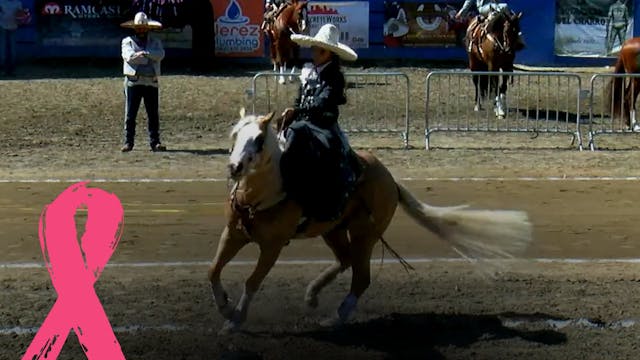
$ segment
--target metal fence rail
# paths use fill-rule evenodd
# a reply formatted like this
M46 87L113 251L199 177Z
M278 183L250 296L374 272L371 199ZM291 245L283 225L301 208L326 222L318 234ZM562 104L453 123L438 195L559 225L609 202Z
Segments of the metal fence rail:
M409 79L406 74L399 72L345 72L347 104L340 107L340 126L347 133L396 133L401 136L405 149L409 144ZM293 81L283 85L278 83L279 72L260 72L253 77L249 95L253 114L263 114L272 111L280 112L286 108L291 107L298 93L299 85L299 72L292 75Z
M621 100L625 99L628 95L635 94L635 91L640 91L640 74L622 74L604 73L593 75L590 80L589 133L589 146L591 150L596 150L595 137L604 134L631 134L638 133L640 126L636 125L635 117L635 110L625 106L625 101L619 101L617 107L613 100L616 91L620 96ZM615 85L613 83L614 79L619 79ZM614 111L619 113L614 117ZM626 119L631 120L628 123Z
M494 97L487 96L479 111L474 111L475 99L475 89L472 79L472 75L504 75L500 72L436 71L429 73L426 80L425 148L430 149L430 138L434 132L467 132L522 133L526 132L567 134L572 136L572 145L576 143L578 148L582 150L582 139L580 126L581 94L581 79L579 75L570 73L521 72L511 73L506 94L506 113L503 119L498 118L494 110Z

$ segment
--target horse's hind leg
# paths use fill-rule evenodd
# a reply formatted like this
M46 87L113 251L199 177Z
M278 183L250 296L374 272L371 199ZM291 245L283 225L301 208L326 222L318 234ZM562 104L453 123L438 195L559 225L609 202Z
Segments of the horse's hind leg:
M364 211L353 218L349 225L351 265L352 271L351 287L349 292L337 310L337 318L325 322L324 325L338 325L348 321L353 313L356 309L358 300L370 285L370 263L373 247L380 237L376 224L372 224L371 217Z
M279 256L281 251L285 244L285 241L270 241L260 243L260 253L255 269L246 281L244 291L233 312L231 319L227 320L219 333L224 334L237 330L243 324L246 319L251 301L265 278L271 270Z
M286 78L285 80L284 74L286 71L286 63L282 63L284 64L280 65L280 69L279 69L280 74L278 82L282 85L286 83Z
M359 299L370 285L370 261L373 248L378 239L376 236L367 231L370 234L351 234L351 242L352 278L350 291L342 302L337 311L338 318L337 325L348 321L355 310Z
M293 83L295 79L294 76L296 70L296 66L294 64L291 69L290 75L289 78L289 82Z
M631 98L629 102L630 104L629 106L630 110L629 114L630 120L630 126L632 130L636 132L640 131L640 125L636 121L636 105L637 97L640 92L640 80L636 78L633 78L631 84L632 82L632 91L628 92Z
M294 78L293 74L295 73L296 69L296 65L299 60L299 55L300 51L299 46L294 45L291 50L291 61L292 65L291 74L288 81L293 82Z
M232 232L227 225L221 234L216 255L208 271L208 277L210 281L214 300L220 313L226 318L230 318L232 314L233 310L230 305L228 296L221 283L221 272L226 265L244 246L247 242L246 238L242 237L236 232Z
M335 230L323 236L326 244L330 247L334 254L337 262L331 265L327 268L316 278L308 285L305 296L305 301L307 305L313 308L318 307L318 295L320 291L335 279L338 274L346 270L350 265L350 246L347 231L342 229L340 230Z

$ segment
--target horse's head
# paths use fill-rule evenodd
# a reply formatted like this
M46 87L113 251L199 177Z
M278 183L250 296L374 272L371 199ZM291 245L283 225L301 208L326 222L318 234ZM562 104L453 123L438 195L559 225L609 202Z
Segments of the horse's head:
M307 1L302 1L298 3L299 23L300 27L299 28L301 33L307 33L308 31L309 22L308 15Z
M517 41L521 33L520 20L523 14L522 12L517 13L510 16L506 16L503 32L504 32L504 41L505 51L509 52L513 50L513 46Z
M276 113L272 112L265 116L256 116L252 115L246 116L243 108L240 112L240 119L231 132L231 138L233 142L228 167L230 177L235 180L239 179L254 171L258 170L268 163L274 153L279 150L274 130L270 125L271 121Z
M307 7L308 1L292 0L289 6L288 19L286 22L290 27L295 29L300 33L306 33L308 29L308 9Z

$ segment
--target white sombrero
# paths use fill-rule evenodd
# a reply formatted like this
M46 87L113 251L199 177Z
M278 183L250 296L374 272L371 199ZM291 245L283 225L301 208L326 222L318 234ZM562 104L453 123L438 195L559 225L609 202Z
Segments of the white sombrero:
M339 35L339 31L335 25L327 24L322 26L314 37L296 34L291 35L291 40L300 45L306 47L310 47L314 46L326 49L336 54L342 59L349 61L353 61L357 60L358 56L355 51L348 46L339 42L338 43Z
M160 22L148 19L147 15L143 12L139 12L135 15L134 20L127 21L121 24L122 27L135 29L139 29L143 28L148 29L161 29L162 25Z

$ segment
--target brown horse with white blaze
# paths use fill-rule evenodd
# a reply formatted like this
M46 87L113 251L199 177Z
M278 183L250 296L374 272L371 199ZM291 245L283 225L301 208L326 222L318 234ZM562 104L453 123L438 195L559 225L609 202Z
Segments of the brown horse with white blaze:
M640 125L636 124L635 111L635 106L638 94L640 93L640 77L634 77L629 80L627 85L624 77L612 77L607 88L608 92L606 98L610 102L609 107L612 111L613 118L618 118L622 116L628 127L634 131L640 131ZM614 69L614 74L640 74L640 65L638 61L640 57L640 37L635 37L625 41L622 46Z
M307 5L307 1L292 0L290 4L286 5L276 16L275 20L266 31L270 41L270 54L274 67L274 71L280 71L279 83L283 85L286 81L284 75L287 70L287 63L292 66L291 74L295 73L295 65L299 59L299 46L290 39L292 34L302 34L306 32L308 24ZM293 81L292 76L289 81Z
M484 25L478 21L477 17L471 20L468 28L466 39L470 71L487 72L503 72L502 83L498 89L499 75L473 75L473 80L475 87L475 111L481 111L481 103L487 95L495 97L495 115L502 120L506 114L506 97L507 85L509 77L506 73L513 72L513 66L518 45L518 41L520 34L520 20L523 12L516 14L501 14L497 21L493 24L492 28L485 31Z
M233 145L228 166L230 177L235 183L230 193L227 209L227 224L220 237L216 254L208 273L215 303L220 313L227 319L221 333L237 330L246 319L251 302L265 278L276 262L283 248L292 239L301 239L321 236L335 255L336 262L318 275L307 287L305 301L311 307L317 306L319 292L342 272L351 267L352 271L351 288L332 320L336 325L346 321L354 311L358 301L370 284L370 264L373 247L379 240L388 248L388 244L382 237L393 218L398 204L419 224L449 243L462 254L471 258L510 258L523 252L532 239L532 229L526 213L521 211L493 210L470 210L466 206L436 207L421 202L402 185L396 181L385 166L370 153L358 152L359 161L363 164L362 174L339 219L331 222L311 222L302 229L298 228L303 216L302 209L283 192L280 171L280 161L283 150L271 123L274 113L264 116L245 116L243 111L231 134ZM221 283L221 271L247 243L256 242L260 250L256 266L244 284L244 291L236 306L232 305Z

